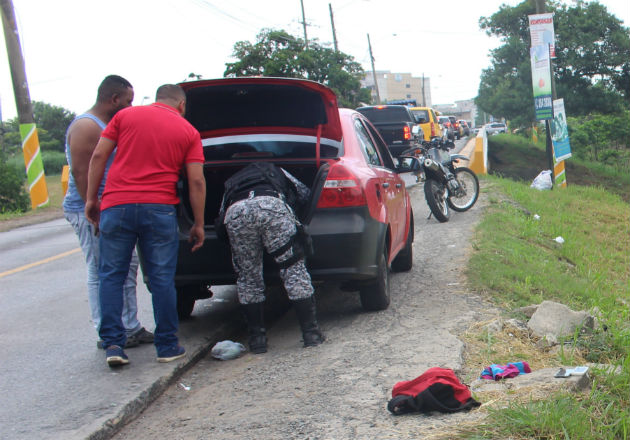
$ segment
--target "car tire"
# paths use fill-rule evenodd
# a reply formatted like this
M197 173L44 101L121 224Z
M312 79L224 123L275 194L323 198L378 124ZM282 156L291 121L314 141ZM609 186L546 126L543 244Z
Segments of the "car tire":
M409 229L405 246L397 255L392 262L391 267L393 272L405 272L411 270L413 266L413 249L414 231L414 227L413 212L410 212L410 218Z
M379 257L377 278L371 283L360 288L360 298L363 309L367 311L378 311L387 309L390 303L389 269L388 265L387 250L384 242L383 247L383 251Z
M199 287L195 285L187 285L183 286L176 286L177 296L177 312L179 320L186 320L190 319L193 311L196 299L195 292L199 290Z

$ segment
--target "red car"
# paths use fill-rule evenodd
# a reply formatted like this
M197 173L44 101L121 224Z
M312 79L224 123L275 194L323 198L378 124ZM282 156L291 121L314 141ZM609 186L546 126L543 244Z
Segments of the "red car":
M198 251L191 254L187 234L192 221L192 212L184 193L178 212L180 227L180 246L175 280L178 293L178 309L182 317L191 314L195 299L208 297L208 285L233 284L237 278L232 268L229 244L217 238L213 225L221 202L224 180L252 161L270 161L284 168L312 188L312 205L298 216L308 226L315 251L306 261L314 282L337 280L348 290L359 290L362 306L368 310L382 310L389 306L389 270L409 270L412 266L413 218L410 199L400 173L410 172L418 166L416 158L402 158L395 162L378 132L364 116L353 110L338 108L335 93L321 84L306 80L254 77L195 81L180 84L187 94L186 118L200 131L205 155L204 172L207 184L205 245ZM279 281L276 264L268 256L264 264L266 280ZM180 185L182 193L188 189L183 179Z

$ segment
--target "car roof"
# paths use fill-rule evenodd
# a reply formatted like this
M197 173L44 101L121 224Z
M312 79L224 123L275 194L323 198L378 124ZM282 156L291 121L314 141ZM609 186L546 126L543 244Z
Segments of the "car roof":
M336 95L331 89L317 82L300 79L264 77L237 77L184 82L179 84L187 94L186 118L201 134L203 138L237 135L269 133L317 136L339 142L342 138L342 133Z

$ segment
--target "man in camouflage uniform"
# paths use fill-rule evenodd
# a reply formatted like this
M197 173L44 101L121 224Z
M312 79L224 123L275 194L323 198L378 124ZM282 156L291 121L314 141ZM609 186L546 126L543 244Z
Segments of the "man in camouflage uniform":
M229 186L239 178L239 172L226 182L226 191L221 209L225 214L224 222L231 246L233 263L237 276L237 293L248 323L250 352L263 353L267 351L267 341L263 315L265 285L263 277L263 253L265 248L280 266L280 275L289 298L293 304L302 330L305 347L320 345L324 339L317 322L311 279L305 265L303 248L296 239L298 222L292 204L307 203L310 198L310 189L285 170L271 165L252 164L242 171L248 174L249 181L244 183L242 178L236 185L236 189ZM275 183L256 177L265 173L270 174Z

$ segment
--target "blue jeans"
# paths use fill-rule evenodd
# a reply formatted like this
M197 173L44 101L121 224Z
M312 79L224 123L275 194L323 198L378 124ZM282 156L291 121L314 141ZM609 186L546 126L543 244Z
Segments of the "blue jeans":
M123 347L127 339L121 319L123 303L123 286L136 242L143 261L143 269L149 280L149 289L152 295L152 299L155 323L154 341L158 356L179 343L176 334L178 327L178 321L174 280L179 245L175 205L158 204L125 204L111 207L102 211L100 219L100 261L99 268L100 290L100 299L102 318L99 332L105 346L117 345Z
M64 215L66 219L72 226L77 236L86 261L87 269L87 281L88 301L93 323L97 331L100 325L101 315L99 300L99 278L98 274L99 262L99 239L94 234L93 228L82 211L76 212L65 211ZM136 253L134 251L131 261L129 270L124 283L123 297L122 321L128 336L137 333L142 327L137 318L137 304L136 293L138 261Z

